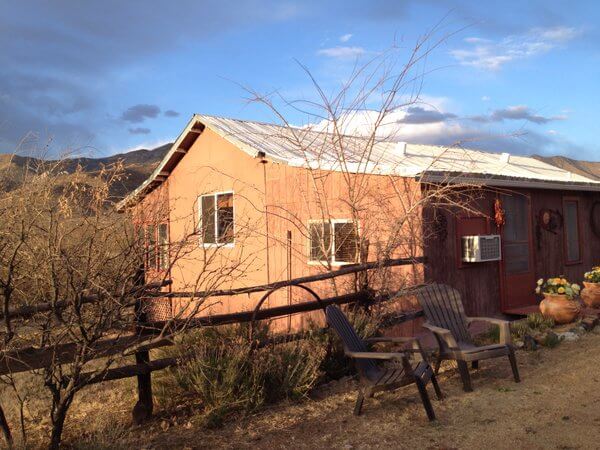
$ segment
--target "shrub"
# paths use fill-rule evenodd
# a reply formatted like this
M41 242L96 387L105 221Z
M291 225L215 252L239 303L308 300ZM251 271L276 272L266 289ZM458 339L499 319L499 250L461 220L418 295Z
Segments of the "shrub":
M315 341L295 341L254 350L248 338L248 326L238 326L210 328L188 333L169 353L174 353L180 361L180 365L164 372L157 380L158 387L157 396L161 402L171 405L185 397L200 401L204 412L204 425L208 427L220 426L225 418L235 412L249 413L268 403L272 403L284 399L297 399L303 397L314 387L320 376L320 366L325 352L322 346L315 345ZM266 328L262 327L254 332L254 337L264 336Z

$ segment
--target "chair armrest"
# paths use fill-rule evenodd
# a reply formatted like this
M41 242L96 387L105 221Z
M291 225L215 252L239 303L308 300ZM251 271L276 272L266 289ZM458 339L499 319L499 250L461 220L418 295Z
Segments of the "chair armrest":
M450 349L456 350L460 348L459 347L455 339L450 330L443 328L435 326L426 322L422 326L430 331L434 334L437 339L440 346L442 342Z
M363 339L366 343L410 343L412 348L407 348L403 349L403 352L419 355L423 361L427 361L427 356L422 347L419 340L415 337L375 337L371 338Z
M365 342L372 343L406 343L411 342L417 338L413 337L371 337L373 338L368 338L364 339Z
M390 360L395 360L400 361L406 358L406 354L397 352L396 353L378 352L356 352L346 351L345 354L349 357L359 359L367 359Z
M476 321L481 321L490 323L498 326L500 330L500 334L499 341L500 344L511 344L510 322L502 319L486 317L467 317L467 323L470 324Z

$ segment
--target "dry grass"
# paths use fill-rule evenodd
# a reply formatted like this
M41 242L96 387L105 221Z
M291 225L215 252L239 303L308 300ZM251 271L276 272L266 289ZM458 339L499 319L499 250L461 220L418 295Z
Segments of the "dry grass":
M441 376L441 386L448 398L442 402L434 401L438 422L428 424L415 388L407 387L393 393L384 393L366 402L363 416L356 418L351 413L355 395L351 383L338 383L319 393L313 399L297 404L281 404L244 419L233 421L218 430L203 430L193 410L157 411L157 419L143 427L130 427L129 411L134 401L135 382L131 380L95 386L83 392L77 401L68 420L65 443L76 448L269 448L425 448L438 449L467 448L506 449L511 448L546 449L597 448L600 441L600 374L596 369L600 364L600 334L591 333L574 343L563 343L555 349L545 349L532 353L519 352L518 356L523 382L518 385L511 381L509 364L503 360L482 362L480 370L473 373L474 393L463 393L456 371L449 367Z

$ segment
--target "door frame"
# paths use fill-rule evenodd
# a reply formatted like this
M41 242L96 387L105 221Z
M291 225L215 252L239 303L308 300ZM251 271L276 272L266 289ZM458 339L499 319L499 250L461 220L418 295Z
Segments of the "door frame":
M524 273L533 273L534 281L536 272L535 267L536 256L535 253L535 245L533 245L533 229L535 225L533 220L532 207L532 196L530 192L521 192L513 191L513 193L505 194L501 194L502 196L511 195L519 195L525 197L528 203L527 212L529 216L528 238L529 248L529 263L530 271ZM501 236L502 254L502 258L498 266L499 270L500 302L501 311L505 312L505 311L516 308L507 304L506 291L506 280L504 242L504 229L501 227L498 231ZM532 290L535 288L532 285Z

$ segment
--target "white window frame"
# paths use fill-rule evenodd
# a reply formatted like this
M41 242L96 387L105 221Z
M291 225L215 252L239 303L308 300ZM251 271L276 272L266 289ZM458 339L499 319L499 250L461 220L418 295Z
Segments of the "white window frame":
M332 219L328 220L318 219L310 219L308 222L308 244L307 249L308 261L308 265L315 266L327 266L329 263L333 266L341 266L345 265L356 264L356 262L338 261L335 260L335 223L352 223L357 225L357 239L360 239L360 222L350 219ZM327 223L331 224L332 229L331 238L331 260L315 260L311 259L311 250L312 246L310 232L310 224L318 223L320 224Z
M198 221L199 241L201 247L208 248L214 247L225 248L233 248L235 245L235 195L234 191L221 191L213 193L202 194L197 197L198 213ZM214 214L215 236L215 240L218 240L218 219L217 196L226 194L232 194L233 224L233 242L229 243L206 243L203 241L204 237L202 231L202 198L212 196L214 197L215 212Z

